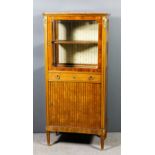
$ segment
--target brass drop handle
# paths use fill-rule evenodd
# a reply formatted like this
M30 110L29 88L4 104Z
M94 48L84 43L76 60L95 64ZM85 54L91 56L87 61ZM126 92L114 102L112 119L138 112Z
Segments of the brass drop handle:
M60 80L58 79L60 79L60 75L56 75L56 79Z
M95 78L93 76L89 76L88 78L89 80L93 80Z

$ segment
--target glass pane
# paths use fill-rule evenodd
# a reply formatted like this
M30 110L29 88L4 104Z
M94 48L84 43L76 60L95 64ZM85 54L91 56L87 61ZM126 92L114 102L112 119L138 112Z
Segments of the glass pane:
M98 23L95 21L75 21L77 20L71 21L67 21L61 20L63 21L55 21L53 25L53 35L54 33L53 41L54 61L54 65L56 66L77 67L96 68L98 64Z

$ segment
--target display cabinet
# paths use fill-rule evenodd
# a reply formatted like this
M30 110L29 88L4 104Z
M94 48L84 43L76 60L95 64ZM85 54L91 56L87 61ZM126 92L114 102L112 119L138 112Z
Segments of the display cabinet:
M101 140L101 150L104 146L104 140L106 136L106 93L107 59L108 30L108 14L104 13L91 13L73 12L71 13L44 13L45 57L45 70L46 92L46 123L47 143L50 144L50 132L59 132L78 133L99 135Z

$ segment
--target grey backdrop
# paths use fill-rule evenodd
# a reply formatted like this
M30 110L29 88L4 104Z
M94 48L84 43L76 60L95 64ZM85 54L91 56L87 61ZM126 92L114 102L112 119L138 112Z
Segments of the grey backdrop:
M34 47L33 60L33 100L34 105L33 108L33 122L34 132L45 132L45 98L44 65L44 54L43 37L44 39L43 32L43 20L42 13L48 11L100 11L107 12L111 14L110 18L109 51L108 85L108 99L107 103L108 115L108 131L121 131L121 7L121 0L34 0L33 19L33 49Z

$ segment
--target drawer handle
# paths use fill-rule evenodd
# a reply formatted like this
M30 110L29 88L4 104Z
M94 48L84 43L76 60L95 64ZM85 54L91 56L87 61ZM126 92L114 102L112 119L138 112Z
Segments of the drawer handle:
M59 80L60 79L60 75L57 75L56 78L57 79Z
M89 76L88 79L90 80L94 80L94 77L93 76Z

